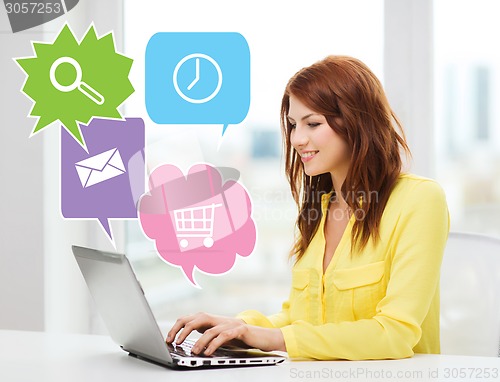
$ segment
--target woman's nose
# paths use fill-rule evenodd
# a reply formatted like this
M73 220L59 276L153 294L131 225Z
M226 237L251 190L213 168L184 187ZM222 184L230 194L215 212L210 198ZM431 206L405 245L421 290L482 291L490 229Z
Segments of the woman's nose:
M296 125L295 129L292 130L290 140L292 146L297 147L301 147L307 144L308 140L307 133L306 135L305 129L302 128Z

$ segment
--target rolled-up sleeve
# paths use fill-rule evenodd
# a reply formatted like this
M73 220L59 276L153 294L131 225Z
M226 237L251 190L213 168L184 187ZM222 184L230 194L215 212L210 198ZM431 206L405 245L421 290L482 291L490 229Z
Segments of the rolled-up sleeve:
M290 324L289 311L289 302L287 299L282 305L282 311L274 315L266 316L260 312L256 310L247 310L242 312L237 315L237 318L239 318L246 322L247 324L252 325L269 328L280 328Z

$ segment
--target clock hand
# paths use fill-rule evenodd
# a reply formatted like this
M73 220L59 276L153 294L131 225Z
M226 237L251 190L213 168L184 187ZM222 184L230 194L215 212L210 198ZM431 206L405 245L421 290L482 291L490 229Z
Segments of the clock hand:
M200 64L199 58L196 58L196 76L195 78L187 88L187 90L191 90L194 85L199 81L199 74L200 68L199 64Z

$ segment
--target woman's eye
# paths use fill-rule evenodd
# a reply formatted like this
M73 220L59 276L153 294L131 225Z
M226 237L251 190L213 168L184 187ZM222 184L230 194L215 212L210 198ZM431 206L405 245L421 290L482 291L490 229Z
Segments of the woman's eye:
M291 129L295 129L296 128L296 124L292 123L290 123L290 127Z
M308 126L311 127L316 127L320 125L320 123L309 123Z

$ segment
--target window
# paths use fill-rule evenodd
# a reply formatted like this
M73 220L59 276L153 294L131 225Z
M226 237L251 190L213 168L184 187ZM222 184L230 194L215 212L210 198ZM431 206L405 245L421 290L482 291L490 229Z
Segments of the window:
M500 236L500 111L495 107L500 101L500 95L498 91L500 87L500 58L496 49L500 26L496 17L500 10L500 2L493 0L434 0L435 53L435 124L437 160L437 179L444 186L449 204L452 224L451 229L457 231L471 231Z

